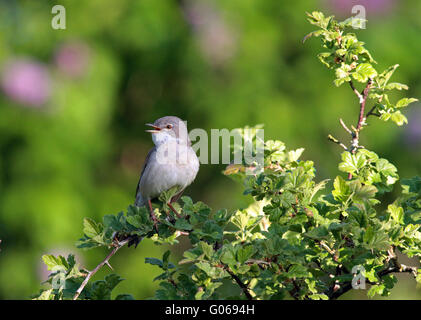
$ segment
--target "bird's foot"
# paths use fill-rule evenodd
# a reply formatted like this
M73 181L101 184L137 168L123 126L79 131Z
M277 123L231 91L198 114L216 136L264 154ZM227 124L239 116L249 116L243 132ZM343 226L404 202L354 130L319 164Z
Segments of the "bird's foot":
M171 210L175 213L178 218L180 219L182 218L181 216L177 211L172 205L171 203L167 203L167 204Z
M157 234L159 232L158 229L158 220L155 215L154 212L151 201L149 198L148 203L148 204L150 212L151 219L153 220L154 228Z
M176 221L176 219L172 216L167 213L167 216L165 220L172 224L174 224Z
M129 247L133 245L134 245L134 248L137 248L138 244L142 241L143 237L136 235L131 235L127 238L129 239L128 246Z
M143 238L144 237L142 237L138 235L129 235L125 233L115 233L113 237L113 241L115 245L119 246L126 241L128 241L128 247L132 246L133 244L135 248L136 248Z
M153 212L151 214L151 219L153 220L154 228L157 234L159 232L158 227L158 220Z

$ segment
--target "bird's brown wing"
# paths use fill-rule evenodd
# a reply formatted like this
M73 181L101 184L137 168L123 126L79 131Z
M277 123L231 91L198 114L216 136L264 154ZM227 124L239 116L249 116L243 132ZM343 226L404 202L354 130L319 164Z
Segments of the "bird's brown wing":
M148 153L145 160L140 176L137 186L135 195L135 199L136 199L139 191L140 182L146 168L148 163L149 159L154 152L156 151L156 147L154 146Z

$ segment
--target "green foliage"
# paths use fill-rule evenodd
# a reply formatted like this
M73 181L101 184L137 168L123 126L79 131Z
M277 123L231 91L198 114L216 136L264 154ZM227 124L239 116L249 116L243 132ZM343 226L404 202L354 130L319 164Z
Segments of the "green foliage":
M391 120L400 126L407 123L407 118L401 113L401 109L418 100L414 98L403 98L394 103L389 101L389 92L395 90L409 90L407 85L395 82L389 82L395 71L399 66L398 64L392 66L380 73L375 68L376 61L372 57L368 50L364 46L364 42L359 41L355 33L345 33L347 29L359 23L357 18L351 18L341 22L337 22L332 16L326 17L320 12L314 12L308 15L308 21L312 24L318 26L320 29L313 32L306 36L304 40L312 36L321 38L322 47L326 50L318 55L319 60L327 67L335 71L336 78L334 82L337 87L346 82L350 82L355 79L358 82L365 83L370 79L372 82L369 95L369 99L374 102L373 113L377 112L381 120L386 121Z
M354 155L347 151L342 154L342 161L339 165L339 170L351 174L355 177L363 184L367 186L375 185L376 189L375 192L383 193L392 191L394 183L399 179L396 167L387 160L379 157L376 153L363 149L359 149Z
M367 296L388 295L397 281L394 272L411 272L420 281L418 270L400 265L396 256L397 251L412 257L421 257L421 177L401 181L402 193L396 200L387 202L387 210L378 209L384 194L389 194L400 179L396 167L387 160L358 145L359 129L353 128L352 139L357 141L343 153L338 168L348 177L336 176L324 193L320 194L328 185L328 179L317 182L314 162L300 159L305 149L287 150L283 142L271 140L264 142L264 165L261 171L256 170L256 166L244 163L229 165L223 173L244 185L244 194L253 196L255 202L247 208L235 210L214 210L202 202L196 202L185 196L177 207L180 217L175 217L165 204L178 190L170 190L159 197L164 202L153 209L159 221L156 231L146 207L129 206L126 212L104 216L102 223L86 218L83 223L83 237L76 243L79 248L88 249L102 246L115 248L134 238L150 238L158 245L174 245L180 236L188 236L192 246L183 253L183 259L177 263L169 262L170 251L166 251L161 259L147 257L145 262L161 269L162 273L153 280L160 283L153 299L282 299L287 298L320 300L337 298L352 286L354 267L361 267L369 288ZM400 125L407 121L399 110L417 99L404 98L393 104L389 103L388 90L407 90L406 84L388 83L397 65L382 73L376 72L374 59L354 33L344 33L355 21L351 19L339 22L318 12L308 14L309 21L320 28L305 37L320 37L325 51L318 56L321 62L336 73L335 86L354 81L366 83L366 92L357 94L363 109L362 100L367 98L375 101L374 110L383 121L390 113L390 119ZM44 299L70 299L87 274L79 270L72 255L67 260L62 257L44 256L44 262L52 272L48 281L51 286L55 277L60 274L64 280L63 286L49 288L41 292L38 297ZM116 275L109 275L105 279L87 285L80 295L81 299L110 299L112 290L122 279ZM252 136L245 136L245 130L237 129L244 140L257 142L256 130L262 126L256 126ZM222 288L227 285L238 286L236 294L228 296ZM243 144L233 146L233 152L241 152ZM116 298L131 298L125 294Z
M73 255L69 255L66 260L63 256L45 255L42 258L44 262L52 273L50 274L48 279L45 283L49 285L49 288L45 290L41 290L37 296L36 294L33 298L37 300L59 300L72 299L88 273L86 270L80 269ZM112 291L123 279L119 276L115 274L108 274L104 280L98 280L92 283L88 283L80 296L81 299L96 300L110 300ZM115 300L126 300L133 299L132 295L127 294L115 296Z

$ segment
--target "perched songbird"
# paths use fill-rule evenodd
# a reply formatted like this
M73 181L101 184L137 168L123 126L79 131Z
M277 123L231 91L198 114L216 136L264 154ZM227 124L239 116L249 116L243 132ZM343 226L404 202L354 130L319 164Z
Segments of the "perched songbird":
M195 152L191 146L191 142L189 138L186 124L180 118L173 116L167 116L157 120L152 124L145 124L153 128L145 131L152 133L152 139L155 145L149 152L146 158L140 177L136 192L135 206L139 206L148 205L153 220L156 228L157 220L152 210L151 200L158 197L161 193L178 186L177 194L173 197L168 205L173 212L178 216L180 216L170 203L177 201L183 192L185 188L193 182L199 170L199 161Z

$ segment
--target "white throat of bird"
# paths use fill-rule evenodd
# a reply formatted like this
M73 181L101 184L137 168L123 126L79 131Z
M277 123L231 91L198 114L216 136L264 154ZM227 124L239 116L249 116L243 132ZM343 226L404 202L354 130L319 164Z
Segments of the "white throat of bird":
M162 130L158 132L152 134L152 139L155 145L158 147L163 144L168 142L173 141L179 143L181 143L180 139L176 138L173 132L171 132Z

